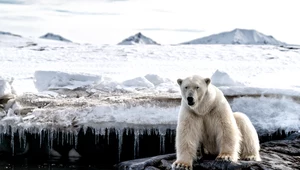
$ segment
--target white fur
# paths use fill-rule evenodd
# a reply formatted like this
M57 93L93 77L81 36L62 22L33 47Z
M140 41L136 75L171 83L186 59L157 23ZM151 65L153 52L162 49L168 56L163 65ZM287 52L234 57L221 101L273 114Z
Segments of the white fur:
M240 150L240 158L243 159L252 159L258 161L262 160L261 159L259 153L260 148L258 136L256 131L249 118L244 114L240 112L234 112L234 116L236 120L238 127L242 135L242 138Z
M228 160L237 161L241 155L241 158L249 159L260 160L259 151L259 143L256 131L251 122L247 117L247 116L241 113L233 113L228 102L220 90L210 83L210 78L205 79L199 76L193 76L185 79L184 80L178 79L178 83L181 89L182 98L180 111L178 119L176 135L176 148L177 160L174 162L173 167L179 166L183 166L191 169L193 161L196 157L197 150L200 144L204 146L204 150L210 154L218 155L218 158ZM189 105L187 97L192 97L195 102Z

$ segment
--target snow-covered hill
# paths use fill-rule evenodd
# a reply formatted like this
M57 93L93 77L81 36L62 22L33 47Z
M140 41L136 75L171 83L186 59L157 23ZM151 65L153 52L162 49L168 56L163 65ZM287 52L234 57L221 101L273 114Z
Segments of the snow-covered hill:
M255 30L243 29L235 29L229 32L223 32L218 34L214 34L209 36L197 39L187 42L181 43L184 44L238 44L265 45L286 45L286 43L277 40L273 37L272 36L268 36Z
M20 35L9 33L11 32L6 32L0 31L0 35L6 35L10 36L21 37Z
M143 34L139 32L140 33L138 33L123 40L122 42L118 43L118 45L131 45L140 44L155 45L159 45L158 43L148 37L144 36Z
M66 42L73 42L59 35L51 33L48 33L44 35L39 38L54 40Z

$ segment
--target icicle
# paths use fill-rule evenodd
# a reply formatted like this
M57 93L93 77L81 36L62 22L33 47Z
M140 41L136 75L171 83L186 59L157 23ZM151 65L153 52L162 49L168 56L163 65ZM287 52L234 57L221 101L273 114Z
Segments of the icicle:
M147 135L151 135L151 129L149 128L145 129L147 130Z
M62 146L64 146L65 134L65 132L64 131L60 132L62 133Z
M42 143L43 135L42 137L43 131L42 129L39 133L40 139L40 148L42 147Z
M19 143L19 145L20 149L22 146L22 136L21 132L22 134L21 129L16 130L18 131Z
M70 133L69 131L70 136L69 140L70 140L69 144L72 146L73 145L74 133L72 130Z
M104 127L103 130L102 128L100 132L101 136L105 136L106 131L105 131Z
M3 139L3 135L2 137L3 133L3 126L0 125L0 144L2 144Z
M70 136L69 141L70 139L70 145L73 145L74 137L74 133L75 132L71 131L69 132Z
M78 133L80 132L76 131L75 132L74 136L75 140L74 138L75 142L74 140L75 144L75 149L77 149L78 141Z
M98 129L97 134L98 138L97 136L97 145L100 141L100 138L102 131L101 127L100 129Z
M135 130L134 131L134 159L136 159L139 155L139 130L137 129Z
M50 136L50 146L51 150L53 147L53 143L55 130L53 129L51 129Z
M69 144L69 132L67 130L66 135L66 143Z
M99 137L101 129L95 129L94 136L95 134L95 144L98 144L99 142Z
M8 134L8 129L9 129L7 125L5 126L4 127L4 131L3 129L4 134Z
M107 143L109 146L109 142L110 132L110 128L107 128Z
M160 154L165 154L165 135L160 135Z
M160 137L160 153L163 154L165 153L165 141L166 129L158 129Z
M170 130L170 143L174 142L171 140L173 140L173 136L177 135L176 134L176 131L174 130Z
M82 128L83 130L84 135L86 135L86 133L88 128L89 127L85 126Z
M27 144L26 133L27 132L23 131L23 148L26 148Z
M57 132L54 128L53 131L53 141L54 143L54 140L57 140L57 136L58 136ZM52 144L53 144L53 143L52 143Z
M50 146L50 133L51 133L49 129L46 130L47 138L47 145L48 149L52 148Z
M95 135L95 128L92 128L91 131L92 134Z
M118 159L119 163L121 159L122 146L123 142L122 144L123 140L123 129L119 129L117 130L118 136Z
M15 128L11 127L11 146L12 152L12 156L14 156L14 129Z

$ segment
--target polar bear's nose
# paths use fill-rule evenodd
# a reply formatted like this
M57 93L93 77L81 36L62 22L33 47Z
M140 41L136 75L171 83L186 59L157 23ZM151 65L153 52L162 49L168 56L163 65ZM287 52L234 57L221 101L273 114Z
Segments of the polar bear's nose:
M187 97L187 101L190 103L193 103L193 99L194 101L193 97Z

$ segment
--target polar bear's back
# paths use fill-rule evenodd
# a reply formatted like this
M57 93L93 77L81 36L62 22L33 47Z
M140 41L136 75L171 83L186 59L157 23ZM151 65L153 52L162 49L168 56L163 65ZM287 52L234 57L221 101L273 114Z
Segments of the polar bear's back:
M233 113L237 123L239 129L242 135L242 141L240 149L241 156L242 158L248 155L253 155L254 159L254 160L259 161L261 160L260 156L258 150L259 152L260 147L259 143L259 139L255 128L248 117L243 113L239 112L235 112Z

